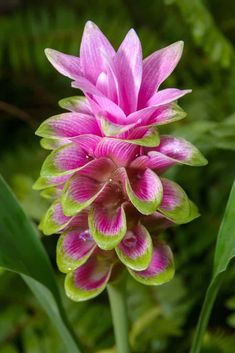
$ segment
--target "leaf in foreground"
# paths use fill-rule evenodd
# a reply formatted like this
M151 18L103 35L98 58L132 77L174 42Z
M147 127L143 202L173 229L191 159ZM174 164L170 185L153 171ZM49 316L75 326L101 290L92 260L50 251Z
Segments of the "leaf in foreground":
M18 203L14 196L1 176L0 178L0 266L14 272L19 273L31 289L59 332L66 348L69 353L80 353L76 340L69 326L61 301L58 288L51 264L47 255L40 241L38 234Z
M235 257L235 219L234 215L235 207L235 183L234 181L231 191L222 222L220 228L218 235L215 254L214 260L213 273L212 279L207 290L205 298L198 322L195 335L190 353L199 353L201 348L203 338L209 319L211 311L219 289L221 285L224 273L233 257Z

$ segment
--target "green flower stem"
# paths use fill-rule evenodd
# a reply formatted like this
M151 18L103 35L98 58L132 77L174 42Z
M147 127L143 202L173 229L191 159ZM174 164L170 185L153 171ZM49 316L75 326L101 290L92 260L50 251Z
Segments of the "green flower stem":
M125 293L125 285L119 281L115 282L109 284L107 288L108 290L109 299L110 303L113 322L115 337L116 343L117 353L130 353L128 335L128 326L127 309Z

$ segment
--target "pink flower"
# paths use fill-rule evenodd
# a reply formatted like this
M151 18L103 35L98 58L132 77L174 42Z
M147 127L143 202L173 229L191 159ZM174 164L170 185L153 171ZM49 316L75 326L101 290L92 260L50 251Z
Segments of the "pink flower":
M180 59L183 48L183 41L177 42L152 54L143 61L141 44L136 32L132 29L128 32L116 53L107 39L95 24L89 21L85 27L81 43L80 58L58 52L52 49L46 49L45 53L52 64L59 72L73 80L72 86L78 88L83 91L87 98L82 103L86 102L92 109L99 125L106 136L120 135L125 138L131 139L144 136L150 126L157 126L181 119L186 115L174 102L178 99L192 90L182 90L171 88L159 90L160 85L172 72ZM77 108L80 102L76 102Z
M59 104L69 111L46 120L37 130L37 134L42 137L42 146L52 151L43 164L40 177L35 185L35 189L44 189L43 195L55 199L41 223L41 228L45 234L61 233L57 248L57 261L60 271L67 273L65 284L67 294L74 300L84 300L99 294L105 287L111 275L112 268L120 263L124 264L132 276L142 283L153 285L161 284L171 279L174 273L173 258L170 248L158 239L158 235L169 226L188 222L198 216L197 208L189 199L180 186L162 176L168 168L178 163L195 166L205 165L206 161L197 148L185 140L166 135L159 136L157 125L164 124L182 118L184 114L174 101L189 91L174 89L157 90L161 83L170 75L180 58L182 50L181 42L172 45L153 54L142 62L141 45L135 32L131 29L116 53L108 41L95 25L87 22L82 41L80 59L52 50L47 50L47 55L54 66L63 74L73 79L73 86L83 90L86 97L74 97L62 100Z

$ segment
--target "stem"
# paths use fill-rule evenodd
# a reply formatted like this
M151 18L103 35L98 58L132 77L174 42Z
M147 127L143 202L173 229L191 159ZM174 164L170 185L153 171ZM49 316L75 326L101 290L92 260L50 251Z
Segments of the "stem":
M191 353L200 353L203 339L209 320L212 309L219 289L222 282L222 277L224 276L218 276L220 277L212 281L207 290L205 298L200 314L195 334L190 352Z
M125 297L125 287L121 282L116 282L108 285L108 292L112 315L114 330L116 345L117 349L117 353L130 353L129 347L128 336L128 328L127 307Z

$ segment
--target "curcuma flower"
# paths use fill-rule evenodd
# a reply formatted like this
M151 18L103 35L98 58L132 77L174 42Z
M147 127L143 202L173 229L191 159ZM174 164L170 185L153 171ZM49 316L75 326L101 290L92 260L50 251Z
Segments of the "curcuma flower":
M184 118L185 114L175 101L190 91L171 88L159 90L161 83L171 74L181 57L183 44L178 42L156 52L143 60L140 41L134 30L130 30L116 53L106 38L94 23L88 22L85 27L81 45L80 58L69 55L50 49L46 49L46 54L51 63L59 72L73 80L72 86L83 91L84 95L64 99L59 102L60 106L69 111L47 119L38 129L36 134L42 137L41 143L43 147L52 151L43 164L40 177L35 184L35 189L42 190L44 196L54 200L42 221L40 227L46 235L60 233L57 248L57 261L59 269L66 274L65 287L67 295L76 302L94 297L105 288L114 267L126 266L130 274L139 282L150 285L158 285L169 281L174 275L173 255L169 247L158 236L171 225L187 223L198 216L197 208L179 185L163 176L166 170L177 163L195 166L205 165L206 161L198 149L185 140L167 135L159 135L158 126Z

